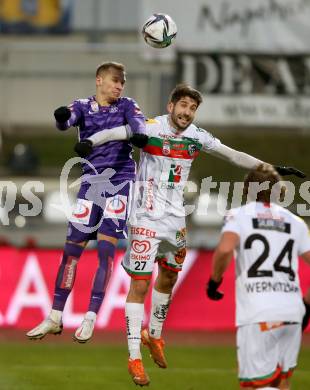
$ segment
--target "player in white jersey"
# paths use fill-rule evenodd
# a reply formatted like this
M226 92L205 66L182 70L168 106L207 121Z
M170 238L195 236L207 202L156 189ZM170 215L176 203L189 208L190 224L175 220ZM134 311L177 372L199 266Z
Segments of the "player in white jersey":
M290 388L289 379L296 364L301 340L301 324L305 311L300 288L298 272L298 256L302 256L304 260L310 264L310 238L307 226L304 221L287 210L273 202L273 195L284 191L279 174L269 165L263 164L248 174L245 180L245 191L250 202L239 208L231 210L226 217L220 241L214 254L211 277L207 285L207 295L214 300L223 299L223 293L218 290L226 270L232 258L234 250L236 250L236 315L239 379L241 387L246 389L267 388L277 388L286 390ZM255 186L250 183L269 184L269 189L254 193Z
M261 161L253 157L225 146L208 132L192 124L197 109L202 100L200 93L187 85L179 85L172 91L167 108L169 113L146 122L146 132L149 138L141 153L134 198L129 224L129 242L128 249L122 263L125 269L132 278L126 305L127 336L130 357L129 362L129 371L135 383L145 385L149 383L149 379L143 368L140 349L141 338L140 333L144 312L144 302L148 289L155 261L159 264L159 274L152 293L152 305L149 329L142 331L142 341L150 350L153 359L159 367L166 368L167 364L163 350L164 342L161 336L162 328L168 312L173 287L177 280L177 274L182 268L186 253L186 240L185 211L183 205L183 193L193 161L201 151L215 155L243 168L251 169L259 165ZM95 134L86 141L95 146L107 141L107 130ZM114 135L118 137L122 130L126 139L126 128L114 128ZM278 167L288 173L300 174L300 172L291 168Z

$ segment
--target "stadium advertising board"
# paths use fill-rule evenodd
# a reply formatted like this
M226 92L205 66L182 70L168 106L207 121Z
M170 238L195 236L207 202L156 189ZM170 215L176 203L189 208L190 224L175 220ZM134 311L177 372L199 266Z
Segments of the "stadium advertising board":
M0 327L7 327L25 329L29 329L41 321L48 315L51 305L55 279L62 252L58 250L22 250L4 246L0 251L0 283L1 287L0 302ZM225 293L224 299L219 302L210 301L205 295L205 285L210 273L212 252L190 250L187 255L183 270L180 274L174 293L174 297L165 326L166 329L185 331L196 330L228 330L234 328L234 268L232 264L225 275L222 289ZM123 269L120 264L123 252L118 252L115 261L114 268L103 305L98 315L96 327L103 330L124 330L125 323L124 318L125 299L129 288L130 279ZM97 264L97 255L95 250L90 250L85 252L79 262L76 282L67 304L63 319L65 328L75 328L79 326L87 309L92 280ZM310 267L301 262L300 267L301 284L304 290L310 285ZM146 314L150 311L150 296L146 303ZM145 322L149 322L146 315Z
M7 34L11 33L16 34L39 33L60 33L69 32L70 26L69 27L72 8L72 0L38 0L34 1L20 0L2 0L0 3L0 32Z
M169 14L175 21L178 27L177 45L178 49L187 50L201 50L211 52L215 51L219 52L278 53L305 53L310 51L310 43L309 39L310 31L310 2L306 0L236 0L232 1L222 0L197 0L193 1L183 0L148 0L141 3L143 20L155 12L163 12Z
M263 55L228 53L214 53L179 51L177 59L177 77L179 82L186 82L200 90L204 97L204 101L197 113L197 121L203 124L211 124L231 126L235 125L289 127L309 127L310 119L310 55Z

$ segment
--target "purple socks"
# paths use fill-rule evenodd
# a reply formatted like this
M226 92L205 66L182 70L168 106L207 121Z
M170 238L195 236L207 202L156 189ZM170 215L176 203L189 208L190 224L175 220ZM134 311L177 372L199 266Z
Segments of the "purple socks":
M110 277L112 270L113 261L115 253L115 246L111 243L104 240L99 240L98 245L99 266L97 269L92 288L90 302L88 310L93 312L98 313L99 310L103 301L106 290Z
M75 279L76 273L76 267L79 259L84 249L83 247L76 244L70 243L66 243L64 249L62 261L59 267L56 281L55 286L53 305L52 307L54 310L58 310L63 311L66 301L73 287Z

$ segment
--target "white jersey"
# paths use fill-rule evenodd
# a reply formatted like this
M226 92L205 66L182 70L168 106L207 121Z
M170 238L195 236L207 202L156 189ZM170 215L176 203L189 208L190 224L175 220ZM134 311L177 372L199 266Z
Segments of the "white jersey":
M148 221L164 221L165 218L170 216L184 218L185 214L185 210L183 204L183 194L189 174L192 162L198 155L201 150L207 152L215 151L221 145L220 141L204 130L199 128L192 124L184 131L178 132L169 124L168 115L163 115L146 122L146 132L149 137L148 143L141 152L139 165L136 179L135 192L132 211L129 221L129 225L135 225L140 221L144 219Z
M278 321L301 322L305 310L303 305L298 274L298 256L310 250L310 238L307 226L304 221L287 210L275 204L266 204L259 202L252 202L244 206L230 211L227 216L222 232L235 232L240 238L240 243L237 250L236 263L236 326L266 321Z

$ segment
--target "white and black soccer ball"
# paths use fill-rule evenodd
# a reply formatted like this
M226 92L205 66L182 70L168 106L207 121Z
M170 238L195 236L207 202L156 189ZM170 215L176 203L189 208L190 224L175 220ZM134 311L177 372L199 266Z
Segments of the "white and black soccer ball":
M142 32L145 42L149 45L154 48L164 48L169 46L175 38L177 34L177 28L176 24L173 20L169 15L160 13L156 13L151 16L143 25Z

